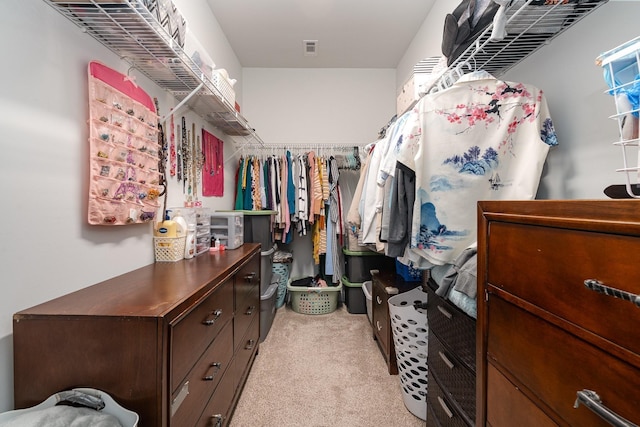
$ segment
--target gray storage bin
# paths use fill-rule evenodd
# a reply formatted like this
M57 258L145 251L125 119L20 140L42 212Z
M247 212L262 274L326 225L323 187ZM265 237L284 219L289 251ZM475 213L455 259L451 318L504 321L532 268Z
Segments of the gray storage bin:
M273 274L273 283L268 288L265 293L261 295L260 312L260 342L263 342L266 338L272 325L276 310L276 299L278 284L280 277L278 274Z
M260 281L260 293L262 294L265 292L272 282L273 270L273 255L276 249L272 247L272 248L266 251L261 251L261 263L260 272L261 276Z

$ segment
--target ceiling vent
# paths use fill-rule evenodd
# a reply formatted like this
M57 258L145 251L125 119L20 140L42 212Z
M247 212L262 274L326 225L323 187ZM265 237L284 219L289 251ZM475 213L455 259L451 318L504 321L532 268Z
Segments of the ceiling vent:
M316 40L303 40L304 55L307 56L317 56L317 45L318 41Z

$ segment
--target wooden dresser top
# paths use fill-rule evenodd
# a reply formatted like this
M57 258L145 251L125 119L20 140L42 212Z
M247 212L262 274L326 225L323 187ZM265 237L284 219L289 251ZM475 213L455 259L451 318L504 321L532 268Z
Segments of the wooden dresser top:
M214 253L206 253L188 260L154 263L88 287L21 311L14 315L14 322L23 318L52 315L87 316L161 317L191 305L194 301L199 299L230 277L250 258L259 251L260 244L247 243L237 249Z
M549 225L580 230L599 231L617 234L640 235L640 200L631 199L625 200L544 200L522 201L479 201L478 206L478 220L494 220L527 224L543 223ZM484 232L480 226L478 232Z

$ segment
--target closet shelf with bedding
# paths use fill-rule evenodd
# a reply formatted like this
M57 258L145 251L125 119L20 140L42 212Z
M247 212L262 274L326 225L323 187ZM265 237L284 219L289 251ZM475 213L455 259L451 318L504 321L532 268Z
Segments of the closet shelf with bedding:
M189 56L179 40L185 38L172 35L142 0L123 0L108 2L97 0L86 0L82 2L65 2L53 0L43 0L79 27L162 88L170 92L180 103L173 109L174 112L185 105L226 134L244 141L256 141L262 145L262 140L244 117L236 110L235 103L231 103L226 85L220 84L220 76L206 74L198 64L194 55Z
M495 1L499 4L505 3L495 14L493 21L475 39L467 41L468 45L456 58L449 58L448 67L427 91L431 93L445 89L455 82L460 74L464 73L466 67L470 70L484 70L496 77L500 76L599 7L608 2L608 0L515 0L511 1Z

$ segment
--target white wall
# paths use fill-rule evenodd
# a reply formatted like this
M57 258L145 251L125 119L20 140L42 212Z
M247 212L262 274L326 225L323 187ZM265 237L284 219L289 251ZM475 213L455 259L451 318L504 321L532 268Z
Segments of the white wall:
M3 85L0 95L0 142L3 154L0 158L0 194L4 226L0 227L0 270L2 274L3 294L0 300L0 413L13 407L12 315L17 311L154 262L151 228L149 224L115 227L88 226L87 222L88 126L87 63L92 60L98 60L123 73L127 73L128 65L41 0L4 0L0 7L0 55L3 59L0 75ZM210 40L205 38L202 44L209 44L212 56L219 66L227 68L232 76L240 76L240 67L225 39ZM217 25L206 3L181 0L181 6L189 5L183 12L188 21L206 21L210 29ZM137 82L152 96L158 97L162 115L176 104L172 97L142 76L137 76ZM203 203L214 208L227 209L232 208L233 170L227 166L224 198L207 198ZM182 187L172 180L169 189L169 205L183 204ZM195 121L198 129L203 123L201 118L188 114L188 123ZM229 138L225 138L225 153L235 151ZM207 129L217 135L222 134L207 125ZM184 109L179 115L189 113Z
M395 69L277 69L245 68L243 72L244 92L244 103L243 108L266 145L292 146L341 145L365 145L376 140L378 131L395 115ZM295 277L312 274L311 242L309 236L302 238L297 236L293 244L285 248L293 251L294 259L291 275ZM346 171L341 174L340 181L344 196L344 206L348 207L359 176L356 172Z
M615 113L613 98L605 93L608 88L604 80L602 68L595 65L595 60L598 55L638 36L638 18L640 14L640 1L610 1L591 14L507 73L504 79L529 82L544 90L558 135L560 144L550 153L537 198L562 199L601 199L606 198L602 191L610 184L622 184L625 179L623 174L614 172L623 165L621 149L611 144L618 139L617 122L608 118ZM634 163L638 158L631 158Z

